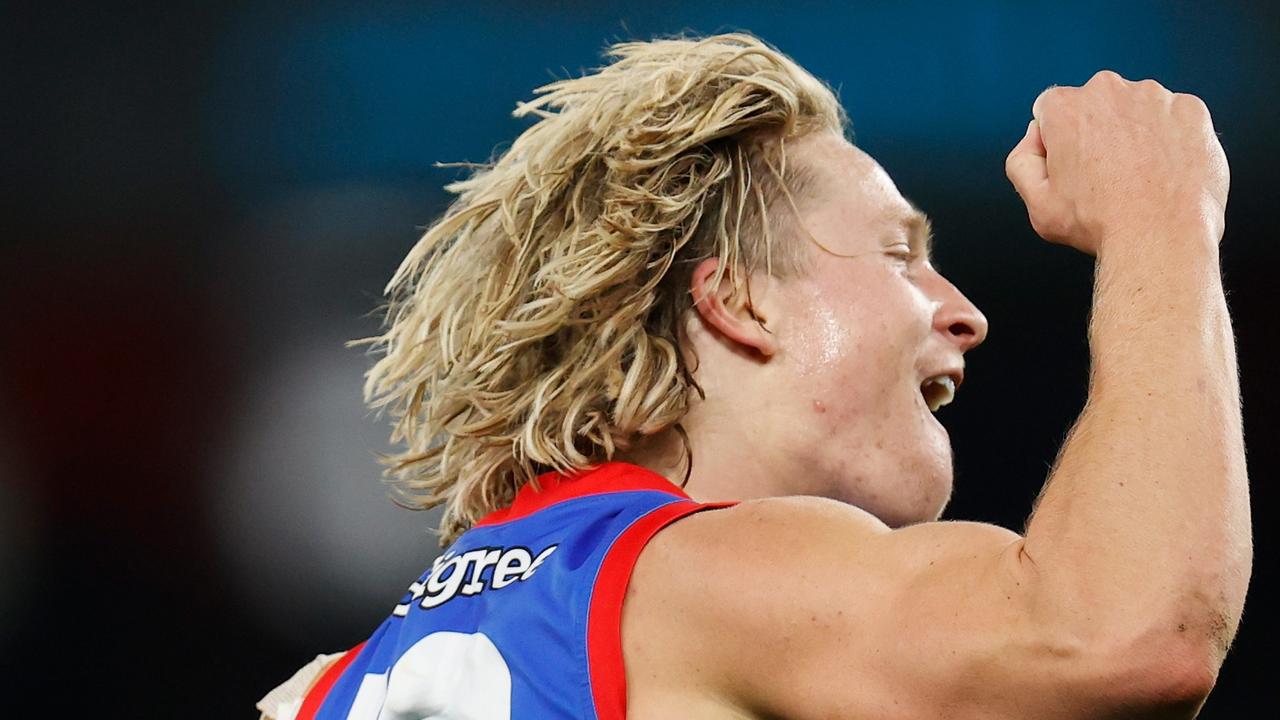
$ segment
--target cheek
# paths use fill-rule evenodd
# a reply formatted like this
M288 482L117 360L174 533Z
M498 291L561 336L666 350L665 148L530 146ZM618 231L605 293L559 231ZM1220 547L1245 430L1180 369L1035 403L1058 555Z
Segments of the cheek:
M802 377L816 377L830 373L853 353L853 335L846 321L839 318L833 309L826 305L816 303L807 308L803 323L796 325L794 333L787 343L797 374Z
M881 272L863 272L856 277L824 278L793 299L796 312L779 337L789 368L789 385L803 403L830 423L847 424L858 416L883 421L897 409L914 409L910 402L918 356L933 326L928 299L897 270L885 269Z

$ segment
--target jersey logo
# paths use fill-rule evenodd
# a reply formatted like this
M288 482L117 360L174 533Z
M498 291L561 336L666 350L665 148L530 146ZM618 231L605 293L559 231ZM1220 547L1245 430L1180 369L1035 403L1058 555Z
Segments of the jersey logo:
M552 544L535 555L530 549L521 546L505 547L482 547L459 554L450 551L435 560L431 570L424 578L410 585L407 596L394 609L392 615L399 617L405 617L416 601L423 610L437 607L459 595L473 596L487 589L498 590L517 582L527 581L559 545Z

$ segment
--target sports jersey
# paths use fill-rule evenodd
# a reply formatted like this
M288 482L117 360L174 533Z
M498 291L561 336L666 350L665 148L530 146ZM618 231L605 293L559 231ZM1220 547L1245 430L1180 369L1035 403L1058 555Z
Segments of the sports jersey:
M510 506L488 515L460 536L408 590L389 616L368 640L332 661L307 692L293 720L387 720L435 718L454 720L593 719L623 720L627 707L620 631L622 603L633 567L646 543L664 526L693 513L730 504L698 504L665 478L637 465L611 462L570 477L549 472L521 489Z

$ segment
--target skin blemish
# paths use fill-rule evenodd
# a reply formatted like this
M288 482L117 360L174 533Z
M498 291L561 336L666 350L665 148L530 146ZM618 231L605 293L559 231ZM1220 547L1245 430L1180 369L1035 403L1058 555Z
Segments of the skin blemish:
M824 414L827 409L824 403L819 400L814 399L813 402L813 408L815 413L820 414Z

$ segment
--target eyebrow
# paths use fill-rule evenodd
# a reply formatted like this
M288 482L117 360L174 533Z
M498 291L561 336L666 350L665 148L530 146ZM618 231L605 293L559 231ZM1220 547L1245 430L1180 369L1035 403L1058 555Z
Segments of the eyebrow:
M909 212L901 217L900 223L908 235L910 246L913 252L922 255L925 261L931 261L933 235L931 221L927 215L914 205L911 205Z

